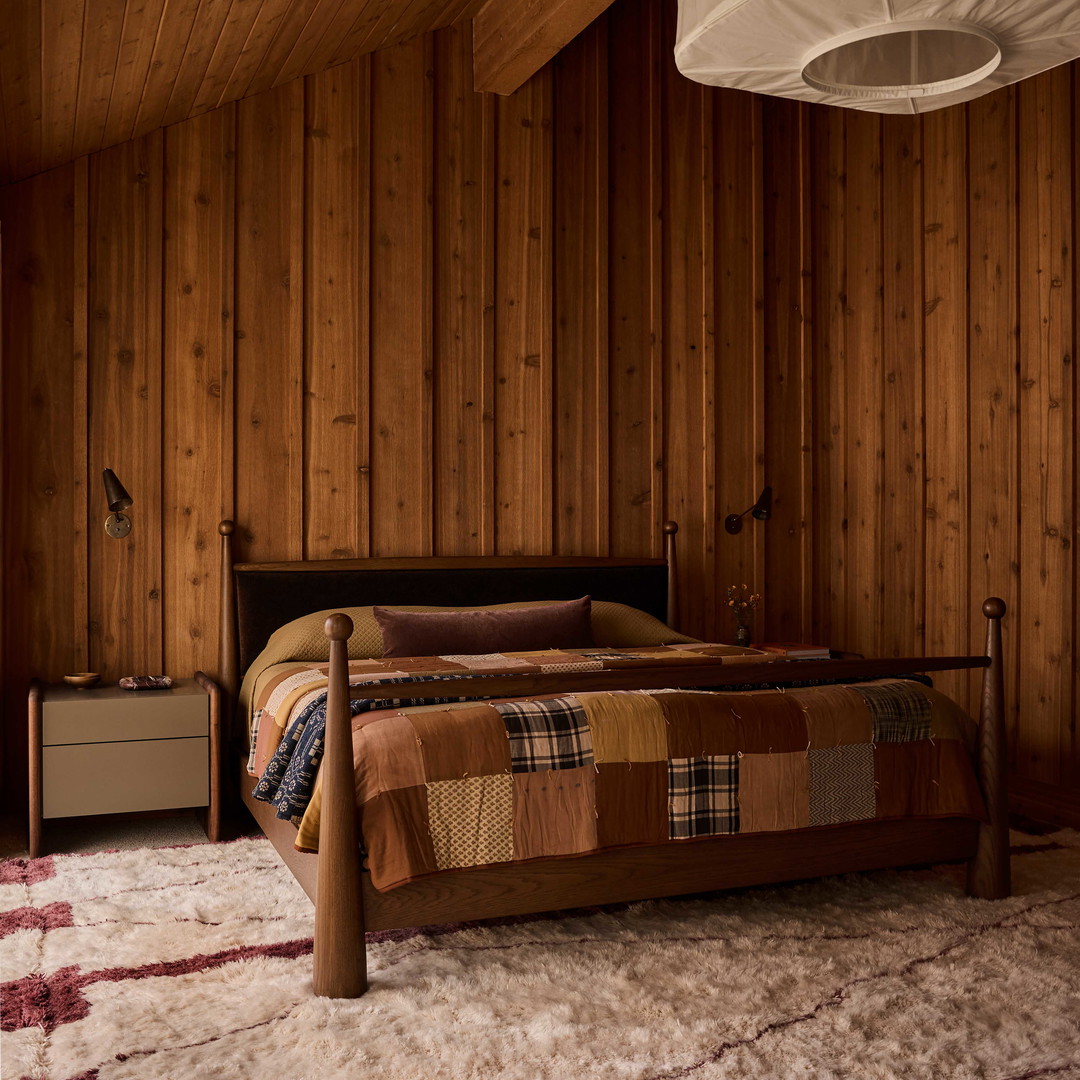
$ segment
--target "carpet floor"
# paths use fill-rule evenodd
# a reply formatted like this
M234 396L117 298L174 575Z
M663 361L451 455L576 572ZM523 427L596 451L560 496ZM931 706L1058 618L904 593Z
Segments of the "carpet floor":
M563 1080L717 1080L724 1077L1080 1079L1080 833L1063 831L1037 836L1013 833L1014 898L993 904L964 897L958 866L853 875L781 887L485 923L371 935L372 990L358 1001L319 1000L310 990L312 907L265 840L6 861L0 865L0 978L4 979L0 1047L1 1080L214 1080L218 1078L371 1078L375 1080Z

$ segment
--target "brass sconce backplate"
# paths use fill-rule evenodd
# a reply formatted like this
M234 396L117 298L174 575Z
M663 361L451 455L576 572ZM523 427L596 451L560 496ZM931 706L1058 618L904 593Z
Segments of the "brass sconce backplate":
M105 530L108 535L115 539L120 539L125 537L130 533L132 526L131 519L122 513L116 512L109 515L105 522Z

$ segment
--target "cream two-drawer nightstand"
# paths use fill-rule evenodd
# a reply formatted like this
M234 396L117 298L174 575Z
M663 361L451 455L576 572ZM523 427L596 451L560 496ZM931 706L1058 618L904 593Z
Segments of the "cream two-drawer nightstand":
M126 691L113 684L81 690L62 684L32 683L29 698L29 856L41 855L43 819L196 807L206 807L206 830L210 841L219 839L219 691L215 684L199 671L194 679L177 679L170 690Z

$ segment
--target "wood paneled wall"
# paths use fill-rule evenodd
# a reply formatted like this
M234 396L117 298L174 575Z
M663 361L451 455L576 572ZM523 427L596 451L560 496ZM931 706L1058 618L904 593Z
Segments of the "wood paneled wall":
M1080 205L1076 131L1080 101L1080 64L1053 70L967 105L917 118L881 118L825 109L811 109L810 198L813 296L813 623L815 635L875 654L980 651L986 634L978 602L995 593L1008 602L1006 641L1014 792L1018 804L1041 816L1080 821L1080 754L1075 719L1078 702L1077 504L1076 325L1080 305L1075 256ZM953 673L936 682L975 706L978 680Z
M872 654L981 649L978 603L992 592L1006 597L1014 768L1029 799L1065 805L1080 770L1075 734L1076 654L1075 235L1080 193L1072 134L1078 99L1076 67L1060 69L966 107L921 118L882 118L705 88L681 79L671 61L674 6L627 0L600 20L510 99L472 94L467 30L449 29L280 87L3 189L4 641L9 792L19 786L24 680L86 667L108 674L217 666L217 520L237 518L242 556L254 559L436 553L659 553L661 521L680 520L683 628L707 637L731 637L722 589L733 581L765 589L761 635L811 638ZM104 537L100 469L112 466L133 494L134 532L124 543ZM774 519L727 536L721 519L750 505L766 481L775 489ZM966 697L968 679L945 679Z

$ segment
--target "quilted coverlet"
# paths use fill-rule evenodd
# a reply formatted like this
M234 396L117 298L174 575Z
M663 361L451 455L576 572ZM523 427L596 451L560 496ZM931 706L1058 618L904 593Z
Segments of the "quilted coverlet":
M757 659L705 644L655 648L350 662L350 682L401 682L403 696L392 701L353 700L353 748L362 837L374 886L387 889L435 872L520 860L581 854L621 846L679 842L726 834L816 827L877 818L985 816L971 758L974 725L956 704L921 682L893 679L800 688L725 691L675 690L593 692L510 700L463 700L453 695L453 678L477 674L609 667ZM320 793L316 777L325 718L326 665L283 664L267 670L255 691L250 770L261 775L254 794L298 825L297 848L317 851Z

